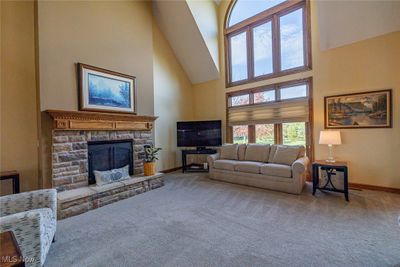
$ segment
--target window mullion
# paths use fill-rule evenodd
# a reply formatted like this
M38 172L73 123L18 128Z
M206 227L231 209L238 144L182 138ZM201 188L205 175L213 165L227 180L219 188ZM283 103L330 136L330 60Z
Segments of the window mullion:
M273 52L273 73L278 73L280 70L281 63L280 60L280 40L279 21L279 17L276 15L275 14L272 18L272 26L273 46L272 45Z
M248 63L247 67L248 79L250 80L254 78L254 58L253 43L253 39L252 28L250 27L248 27L246 31L247 33L247 51Z
M283 138L282 134L283 134L282 128L282 124L280 123L276 124L275 125L275 140L276 144L282 144L283 142Z
M248 125L248 143L256 143L255 125Z

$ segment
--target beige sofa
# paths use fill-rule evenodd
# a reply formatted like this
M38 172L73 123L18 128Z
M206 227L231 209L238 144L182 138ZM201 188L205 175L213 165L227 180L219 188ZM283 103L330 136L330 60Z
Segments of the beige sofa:
M300 194L304 186L309 167L309 160L305 155L305 148L301 146L269 145L251 144L245 145L227 144L222 146L219 153L208 156L207 160L209 165L210 171L209 175L211 179L257 187L295 194Z

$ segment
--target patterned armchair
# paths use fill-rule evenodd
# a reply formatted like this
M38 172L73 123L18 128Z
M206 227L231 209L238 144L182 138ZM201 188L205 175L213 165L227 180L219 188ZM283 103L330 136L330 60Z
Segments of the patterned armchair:
M56 231L57 197L57 193L55 189L45 189L0 197L0 232L12 231L14 234L21 250L23 257L27 259L26 266L43 266L48 252Z

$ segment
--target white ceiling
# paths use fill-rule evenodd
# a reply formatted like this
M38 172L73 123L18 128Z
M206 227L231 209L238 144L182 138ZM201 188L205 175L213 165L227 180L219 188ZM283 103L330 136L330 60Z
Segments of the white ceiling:
M317 1L317 11L321 50L324 50L349 44L388 33L400 30L400 1L387 1L383 0L367 1L354 0L352 1Z
M153 0L153 13L160 28L164 34L176 56L192 83L195 84L217 79L219 78L218 49L218 33L217 14L215 9L213 10L206 6L210 12L204 12L201 1L189 4L185 1L177 1ZM208 23L203 23L205 19L209 21L209 27L203 28ZM216 29L214 34L212 28ZM215 3L210 1L213 6ZM215 14L215 22L213 20ZM198 9L200 3L200 9ZM192 11L191 9L197 9Z

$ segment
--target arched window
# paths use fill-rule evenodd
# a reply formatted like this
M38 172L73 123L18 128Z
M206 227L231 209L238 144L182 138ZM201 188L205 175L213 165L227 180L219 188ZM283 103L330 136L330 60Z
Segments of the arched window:
M289 74L310 69L311 65L309 17L309 4L308 0L237 0L232 2L230 9L228 11L225 23L226 64L227 68L226 73L226 78L228 87L237 85Z

